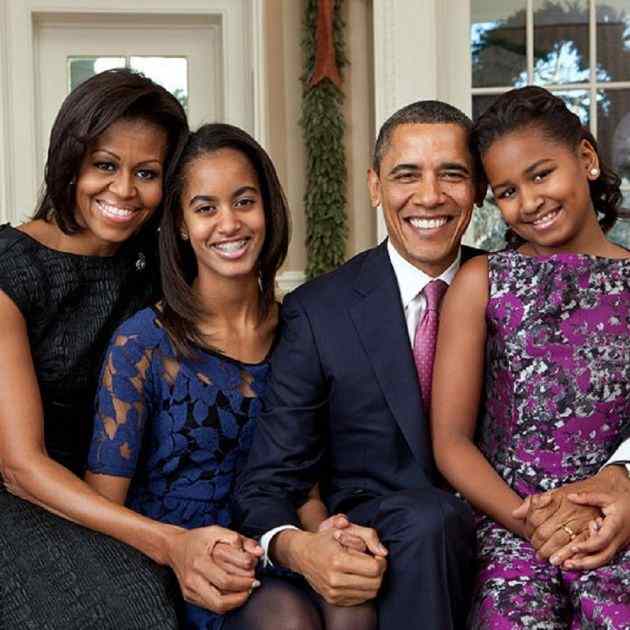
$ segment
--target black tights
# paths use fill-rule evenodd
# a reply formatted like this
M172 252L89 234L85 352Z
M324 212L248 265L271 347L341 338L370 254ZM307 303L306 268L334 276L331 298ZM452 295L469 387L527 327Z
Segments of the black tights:
M377 630L377 618L375 606L370 602L358 606L348 607L335 606L327 603L307 586L292 580L268 576L263 576L262 586L255 591L243 607L230 613L224 621L223 630Z

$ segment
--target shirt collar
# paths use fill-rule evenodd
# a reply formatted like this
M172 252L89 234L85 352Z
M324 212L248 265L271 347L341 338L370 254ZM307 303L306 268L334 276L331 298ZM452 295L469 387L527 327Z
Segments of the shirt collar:
M399 288L403 308L406 308L409 304L424 288L429 282L435 279L440 279L450 285L455 275L459 268L461 260L461 247L459 250L455 260L441 275L435 278L425 273L407 261L400 255L392 244L390 239L388 239L387 246L388 253L395 275Z

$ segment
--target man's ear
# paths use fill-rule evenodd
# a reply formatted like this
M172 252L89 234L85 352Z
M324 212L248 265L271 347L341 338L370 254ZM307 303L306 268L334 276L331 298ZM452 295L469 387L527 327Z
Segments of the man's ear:
M381 204L381 185L379 177L375 170L369 167L367 175L368 187L370 197L370 201L373 208L378 208Z

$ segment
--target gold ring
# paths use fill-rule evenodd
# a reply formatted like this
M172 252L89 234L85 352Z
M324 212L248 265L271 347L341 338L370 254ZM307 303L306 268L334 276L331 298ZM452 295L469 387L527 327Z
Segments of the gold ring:
M576 534L571 528L568 524L562 525L562 529L569 535L571 541L572 540L576 537Z

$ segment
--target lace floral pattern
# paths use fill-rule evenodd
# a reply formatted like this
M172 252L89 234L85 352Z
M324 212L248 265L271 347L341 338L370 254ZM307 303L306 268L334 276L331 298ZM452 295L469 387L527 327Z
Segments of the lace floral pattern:
M214 524L230 527L229 501L235 479L249 451L260 404L259 397L266 385L269 368L268 363L244 364L213 353L200 351L195 360L181 360L177 358L167 335L158 323L154 309L144 309L123 324L112 339L101 375L92 445L89 457L89 469L94 472L132 478L127 502L129 507L154 519L191 528Z

